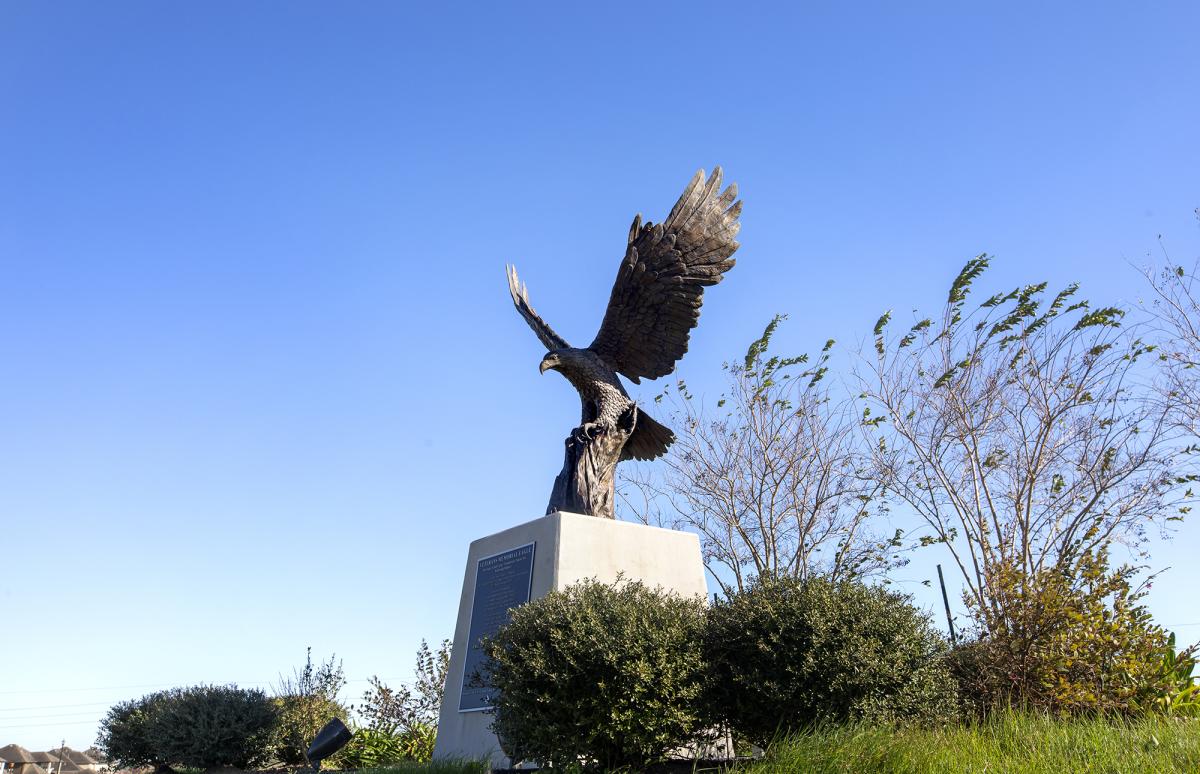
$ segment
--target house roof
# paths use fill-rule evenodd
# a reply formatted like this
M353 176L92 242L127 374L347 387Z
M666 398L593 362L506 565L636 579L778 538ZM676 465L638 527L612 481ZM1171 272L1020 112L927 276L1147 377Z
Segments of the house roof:
M98 762L83 752L75 750L69 747L63 747L50 751L54 754L77 765L91 765Z
M21 774L49 774L46 770L34 762L27 762L22 765Z
M10 744L4 747L0 747L0 758L10 763L29 763L33 762L30 752L24 748L14 744Z
M59 763L59 758L48 751L34 751L29 753L32 761L39 764L46 763Z

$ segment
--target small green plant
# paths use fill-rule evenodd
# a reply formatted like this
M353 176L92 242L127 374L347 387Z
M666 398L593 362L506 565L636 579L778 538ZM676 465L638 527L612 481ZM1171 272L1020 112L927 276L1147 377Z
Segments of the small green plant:
M485 645L490 661L484 672L493 691L494 720L492 726L505 752L515 761L530 761L557 768L579 767L609 771L623 767L641 767L705 736L705 728L698 711L705 670L700 643L704 606L702 598L683 599L629 580L612 585L586 580L515 609L510 623Z
M431 759L436 735L436 727L428 724L417 724L404 731L389 732L370 728L361 728L356 730L351 740L335 757L335 762L341 769L361 769L409 763L425 763Z
M376 676L370 678L370 688L364 693L362 703L353 708L372 730L391 732L406 732L438 723L447 669L449 665L451 642L444 639L435 652L423 638L417 651L414 670L415 680L412 687L402 686L397 689L390 688Z
M349 712L339 699L339 692L346 685L341 663L332 654L326 662L313 665L310 647L306 653L306 662L303 668L295 670L291 678L281 675L274 702L278 716L271 738L272 754L281 762L293 765L302 765L307 762L305 752L320 729L335 717L348 722Z
M428 761L432 756L450 656L451 641L443 640L435 651L423 639L416 653L415 680L411 687L390 688L376 676L370 677L370 686L364 694L362 703L352 708L367 725L356 733L355 740L348 747L361 750L366 759L378 761ZM358 769L365 765L381 765L360 763L351 766Z
M406 759L403 749L402 740L399 734L367 728L356 729L350 741L334 758L338 767L344 769L360 769L385 766L402 762Z
M711 669L706 702L715 722L728 725L736 736L765 747L779 737L824 722L863 720L883 723L950 720L956 714L956 686L943 659L948 648L927 618L902 595L853 581L835 582L820 578L804 579L761 580L710 609L704 635L705 655Z
M432 757L436 740L437 726L418 722L411 725L406 731L401 734L401 750L405 759L420 762L429 761Z
M1200 676L1193 676L1197 661L1196 656L1197 644L1177 652L1175 634L1171 633L1163 649L1156 682L1159 686L1159 693L1154 699L1154 709L1168 716L1191 717L1200 717Z

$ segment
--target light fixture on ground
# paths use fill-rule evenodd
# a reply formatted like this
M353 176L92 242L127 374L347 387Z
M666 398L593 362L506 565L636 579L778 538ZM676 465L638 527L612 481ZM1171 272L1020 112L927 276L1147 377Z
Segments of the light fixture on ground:
M345 745L353 737L353 732L339 719L335 717L330 721L318 732L306 753L306 757L314 769L319 771L322 761L333 755Z

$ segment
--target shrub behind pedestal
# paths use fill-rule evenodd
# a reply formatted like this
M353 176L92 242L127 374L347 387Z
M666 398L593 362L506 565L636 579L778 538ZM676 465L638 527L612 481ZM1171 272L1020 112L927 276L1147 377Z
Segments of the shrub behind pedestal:
M946 644L925 617L901 595L858 583L789 579L759 583L710 609L704 639L706 660L712 665L706 703L716 722L727 724L737 736L764 747L779 736L822 722L840 722L859 719L882 722L950 719L957 714L956 686L944 662Z

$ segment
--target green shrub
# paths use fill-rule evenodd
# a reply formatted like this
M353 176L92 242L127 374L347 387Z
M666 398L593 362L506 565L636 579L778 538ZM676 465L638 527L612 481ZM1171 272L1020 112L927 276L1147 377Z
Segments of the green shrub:
M277 720L272 729L269 744L272 756L281 762L291 765L302 765L306 763L305 751L322 727L335 717L348 724L348 713L340 703L322 696L284 696L271 699L277 714Z
M305 752L317 734L334 716L348 723L349 715L347 708L338 700L338 695L345 683L341 662L331 655L327 661L318 665L313 665L310 647L306 654L306 662L303 668L295 670L292 678L282 676L273 701L279 718L272 731L270 745L272 755L281 762L293 765L303 765L307 763Z
M490 661L484 672L493 688L494 725L503 750L515 761L531 761L560 768L575 765L606 770L639 766L663 758L672 750L699 740L704 735L697 709L703 686L704 668L700 644L704 605L702 598L682 599L628 580L609 585L587 580L513 610L512 621L485 645Z
M167 692L157 692L138 699L118 703L111 708L100 724L97 746L105 758L119 768L124 769L164 762L157 754L148 731L149 722L157 707L171 694Z
M815 723L860 720L887 723L912 720L940 721L956 715L956 686L943 659L947 646L925 617L905 596L855 582L834 583L823 579L761 581L709 610L703 650L711 668L706 702L715 722L727 724L737 737L765 746L782 734L805 729Z
M198 686L171 692L154 704L145 730L156 759L160 762L198 768L229 766L244 768L263 761L269 751L269 734L276 720L276 708L262 691L228 686Z
M1132 587L1133 566L1110 569L1106 550L1082 553L1064 566L1030 573L1006 566L992 569L988 593L990 631L956 650L953 661L965 704L978 714L1012 705L1064 714L1096 713L1132 715L1159 711L1187 715L1196 700L1191 677L1194 647L1176 653L1174 639L1154 623L1141 601L1145 591ZM972 607L976 620L982 622L984 614Z

